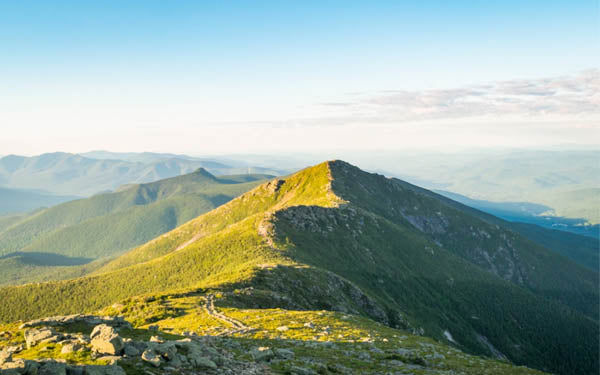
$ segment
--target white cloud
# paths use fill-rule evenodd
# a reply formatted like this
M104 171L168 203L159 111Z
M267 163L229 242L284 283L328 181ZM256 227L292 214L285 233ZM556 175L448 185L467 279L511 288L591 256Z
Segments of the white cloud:
M388 90L376 93L363 93L357 97L353 96L352 100L322 103L322 106L329 107L341 117L349 121L397 122L446 119L455 119L477 117L490 117L501 118L511 116L523 119L544 116L554 116L591 117L596 118L600 113L600 70L595 69L582 72L574 76L526 80L513 80L453 89L413 91L397 90Z

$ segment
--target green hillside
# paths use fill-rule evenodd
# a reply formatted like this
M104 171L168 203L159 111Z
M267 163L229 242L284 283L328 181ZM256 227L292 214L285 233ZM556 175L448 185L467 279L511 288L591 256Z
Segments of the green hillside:
M598 274L528 240L511 229L470 214L473 210L398 180L366 173L346 163L335 161L309 168L285 179L271 181L137 248L108 264L94 275L66 281L0 288L0 320L5 322L57 314L89 312L128 298L145 294L211 288L225 297L219 304L224 308L247 309L327 310L365 316L390 326L425 335L475 354L508 358L515 363L563 374L594 374L598 372Z
M158 236L193 218L222 204L256 186L266 175L237 175L218 178L199 168L195 173L146 184L132 185L115 192L69 202L43 210L8 225L0 233L0 283L16 283L45 280L52 278L82 274L80 269L71 269L67 272L60 266L74 266L87 263L96 259L106 259ZM22 255L37 253L37 258ZM39 260L43 254L44 261Z

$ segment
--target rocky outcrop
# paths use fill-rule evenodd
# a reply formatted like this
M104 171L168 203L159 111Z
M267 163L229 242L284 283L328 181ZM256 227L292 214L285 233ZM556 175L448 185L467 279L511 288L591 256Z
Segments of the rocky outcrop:
M32 320L24 323L18 328L20 329L38 327L42 326L47 327L65 326L70 324L81 323L93 326L104 324L118 329L123 328L131 328L131 324L126 321L123 317L115 316L98 316L94 315L72 314L74 315L47 317L47 318Z
M28 329L24 331L24 336L26 343L27 348L30 348L42 342L54 342L58 341L62 338L61 334L55 332L52 328L45 327L40 329Z
M113 327L104 324L100 324L95 327L90 335L92 350L102 354L114 355L118 355L122 353L124 346L123 339L118 334Z

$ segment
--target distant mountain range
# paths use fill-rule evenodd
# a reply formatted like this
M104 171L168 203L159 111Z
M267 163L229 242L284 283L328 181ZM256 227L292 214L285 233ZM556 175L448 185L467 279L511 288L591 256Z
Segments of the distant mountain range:
M352 157L370 170L398 177L426 188L454 192L473 199L491 202L526 202L539 204L548 207L548 214L567 219L579 219L592 224L600 224L600 162L600 150L533 150L489 151L474 150L461 152L382 152Z
M301 328L280 327L245 329L256 323L255 313L271 322L294 312L307 311L321 317L334 311L342 313L350 326L346 330L358 329L356 315L397 329L394 337L428 336L445 345L474 354L483 355L559 374L598 374L599 303L598 272L575 262L569 248L557 253L535 239L543 234L522 235L512 224L400 180L368 173L342 161L330 161L311 167L285 178L271 180L224 204L124 254L94 271L93 275L73 280L0 288L0 322L31 319L56 314L73 314L105 307L112 314L122 314L143 327L153 324L171 332L211 324L216 316L239 328L230 339L259 340L273 332L301 332ZM385 351L375 348L369 356L381 355L371 366L379 365L386 359L398 359L403 371L432 374L441 372L486 373L491 363L477 362L481 368L473 372L465 362L456 362L458 353L446 349L443 356L414 359L407 366L406 352L383 358ZM142 202L160 195L156 189L133 189L130 199ZM217 297L221 315L202 316L195 298L205 298L208 313L215 309L210 302ZM299 352L311 348L301 342L293 349ZM359 364L360 358L344 363L345 367ZM314 335L313 341L328 340L325 335ZM519 373L516 367L499 373ZM275 361L265 365L278 369ZM335 329L331 320L327 333ZM549 231L558 236L571 234ZM202 180L211 178L203 171ZM116 226L104 236L111 236Z
M60 203L79 198L76 196L63 196L34 190L20 189L15 189L0 187L0 216L11 214L31 211L43 207L49 207Z
M103 158L91 158L76 154L62 153L58 152L29 157L10 155L0 158L0 186L15 189L34 189L54 194L84 197L103 192L112 191L125 184L145 183L193 172L199 168L204 168L215 175L234 174L249 174L256 173L260 174L279 175L286 172L281 170L275 170L257 167L233 167L211 160L204 160L166 154L153 154L149 153L135 154L115 154L104 152L92 152L87 155ZM117 159L119 157L127 157L128 161Z
M571 211L571 215L565 212L566 217L556 215L556 211L550 207L540 204L525 202L495 202L477 199L473 199L459 194L442 190L433 190L436 192L451 199L466 205L491 214L500 218L513 222L517 222L537 225L545 228L556 229L590 237L596 242L600 237L600 224L590 224L586 218L571 218L579 213L592 219L594 216L591 212L596 207L600 207L600 203L596 194L600 195L600 189L589 189L582 191L580 195L573 193L563 193L568 196L561 203L567 205L566 200L572 201L573 205ZM586 211L591 213L586 215ZM577 199L578 195L581 199Z

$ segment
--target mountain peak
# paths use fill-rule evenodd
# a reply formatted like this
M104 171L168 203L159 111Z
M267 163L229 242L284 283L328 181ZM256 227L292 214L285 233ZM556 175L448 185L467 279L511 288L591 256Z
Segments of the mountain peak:
M216 177L205 169L206 168L200 167L193 172L194 175L206 177L212 179L216 179Z

